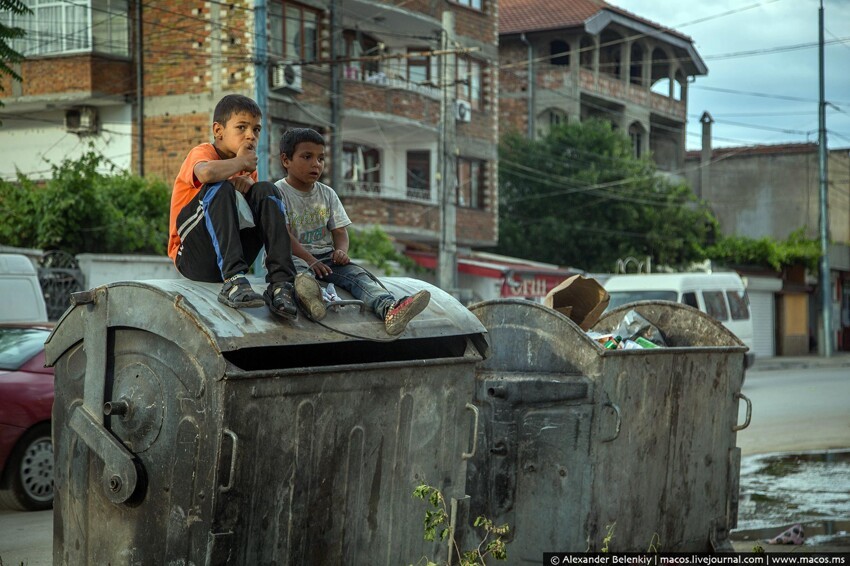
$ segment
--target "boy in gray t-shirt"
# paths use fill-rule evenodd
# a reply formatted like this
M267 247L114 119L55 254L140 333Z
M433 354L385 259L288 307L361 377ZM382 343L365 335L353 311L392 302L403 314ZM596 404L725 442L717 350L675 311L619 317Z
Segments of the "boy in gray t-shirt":
M414 317L427 307L431 294L424 290L398 300L363 268L351 263L348 256L349 240L346 227L351 223L339 198L332 188L318 181L324 169L325 155L325 142L320 133L308 128L293 128L286 131L280 139L280 159L288 175L274 184L280 189L286 209L295 264L299 273L295 279L296 294L314 320L322 320L327 312L316 277L324 280L350 292L355 298L363 301L385 324L387 332L392 335L400 334Z

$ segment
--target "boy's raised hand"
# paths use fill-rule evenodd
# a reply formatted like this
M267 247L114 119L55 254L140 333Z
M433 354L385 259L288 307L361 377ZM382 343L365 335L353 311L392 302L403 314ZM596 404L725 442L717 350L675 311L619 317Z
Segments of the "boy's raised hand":
M240 146L237 152L237 157L242 158L244 164L242 170L248 172L253 172L257 167L258 158L255 149L255 143L251 141L245 141Z

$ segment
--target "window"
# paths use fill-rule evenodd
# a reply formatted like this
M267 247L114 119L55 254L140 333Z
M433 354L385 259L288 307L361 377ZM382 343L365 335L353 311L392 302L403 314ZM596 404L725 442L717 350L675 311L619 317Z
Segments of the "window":
M346 30L343 34L345 42L345 57L348 59L358 59L362 57L377 56L380 50L379 43L372 37L357 30ZM379 68L379 64L377 60L352 60L346 63L345 76L352 79L364 80L367 76L378 72Z
M697 300L696 294L693 292L687 292L682 294L681 302L686 305L690 306L699 310L699 306Z
M41 0L23 0L24 4L32 10L32 14L15 15L10 11L0 12L0 24L23 29L26 35L11 42L11 47L25 56L33 56L85 52L96 52L129 57L129 35L128 0L80 0L76 2Z
M628 131L632 148L632 153L635 158L639 158L642 156L643 138L643 129L638 123L634 123L630 126Z
M737 291L729 290L726 293L729 304L732 320L746 320L750 318L747 295L745 291Z
M274 2L269 5L271 31L269 39L269 52L290 61L315 61L318 57L319 22L320 18L319 11L297 4L287 2L281 3Z
M484 200L483 196L485 163L484 161L464 158L458 158L457 165L457 206L480 209L484 209Z
M426 50L419 48L409 48L407 62L407 80L412 83L422 85L431 83L431 64L430 57L423 55L416 55Z
M458 57L457 62L457 73L456 77L457 87L457 99L468 101L473 109L479 109L482 104L482 66L480 62L470 58Z
M482 6L483 0L454 0L458 4L472 9L482 11Z
M570 62L570 47L568 43L562 40L554 40L550 42L550 62L552 65L563 66L569 66Z
M426 200L430 199L430 151L407 151L407 197Z
M347 192L358 193L362 192L375 193L380 193L380 153L378 149L367 146L350 143L343 143L343 167L344 187Z
M705 303L707 314L719 321L727 321L729 317L725 300L724 295L722 291L705 291L703 294L703 299Z

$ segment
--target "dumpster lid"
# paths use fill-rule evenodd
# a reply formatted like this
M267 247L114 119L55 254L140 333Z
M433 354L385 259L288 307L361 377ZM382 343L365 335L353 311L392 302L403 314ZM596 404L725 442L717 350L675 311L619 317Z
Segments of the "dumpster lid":
M361 312L357 305L342 306L338 312L330 311L323 321L315 324L301 311L296 321L289 321L274 317L266 307L235 309L224 306L216 300L222 284L197 282L186 279L174 279L114 282L95 289L95 293L105 294L108 311L107 325L138 328L166 336L188 332L205 334L214 348L221 352L268 346L288 346L349 341L388 341L466 335L485 334L486 330L477 318L451 295L432 285L412 278L388 277L380 280L398 298L426 289L432 294L429 306L409 324L404 333L397 337L387 335L383 323L368 309ZM82 313L88 306L84 304L67 309L47 343L48 363L54 363L65 349L83 338L84 328ZM262 278L248 277L255 290L262 290L267 285ZM343 299L352 300L351 294L337 288L337 294Z

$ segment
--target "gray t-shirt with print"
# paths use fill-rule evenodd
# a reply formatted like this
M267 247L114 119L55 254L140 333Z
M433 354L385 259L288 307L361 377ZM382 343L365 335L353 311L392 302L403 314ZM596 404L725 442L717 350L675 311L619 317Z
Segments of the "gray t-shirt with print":
M306 192L297 190L288 184L284 178L274 183L281 191L286 208L288 221L293 233L301 245L313 255L317 255L333 251L333 243L331 230L348 226L351 222L337 194L331 187L319 182L315 182L313 188Z

